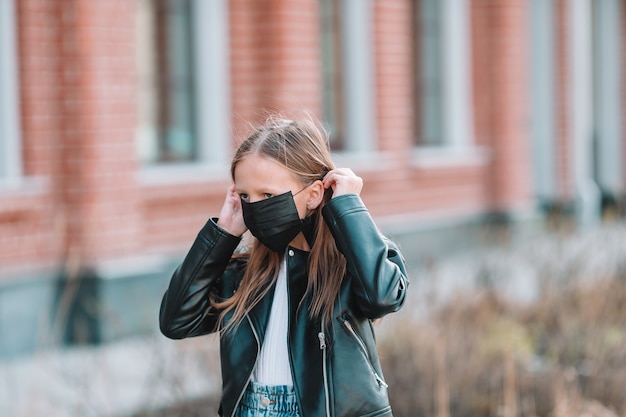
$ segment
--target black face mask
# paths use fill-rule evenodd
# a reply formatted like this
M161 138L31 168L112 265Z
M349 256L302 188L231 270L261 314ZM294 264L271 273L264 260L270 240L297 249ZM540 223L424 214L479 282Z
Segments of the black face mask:
M291 191L270 198L252 203L241 201L242 206L244 222L252 234L263 244L272 250L278 252L284 251L289 243L301 232L306 229L307 233L307 240L311 244L309 239L312 220L310 216L305 219L300 219Z

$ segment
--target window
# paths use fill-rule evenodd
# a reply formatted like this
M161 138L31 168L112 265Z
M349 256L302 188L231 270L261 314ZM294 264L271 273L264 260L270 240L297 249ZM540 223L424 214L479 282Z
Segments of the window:
M443 143L441 120L442 108L442 78L441 69L442 61L441 52L442 42L440 29L442 25L441 6L439 0L416 0L415 27L416 34L415 41L416 51L415 56L416 60L417 90L415 107L416 111L415 122L419 144L430 145L438 145Z
M323 83L323 103L324 119L331 136L331 150L352 153L366 153L374 150L375 140L374 93L372 35L372 0L319 0L320 9L322 73Z
M413 3L416 88L415 89L415 145L422 147L452 147L459 148L471 145L473 140L471 96L471 84L469 6L468 0L414 0Z
M137 18L139 90L139 109L138 148L140 159L145 165L207 164L223 160L230 140L228 114L228 34L227 0L204 1L200 0L139 0Z
M342 148L345 129L343 122L345 118L343 111L344 107L343 67L342 63L343 49L341 32L340 9L340 2L331 0L321 0L320 2L322 58L323 106L323 116L330 134L331 149L338 150Z
M142 2L147 36L145 42L150 44L143 50L144 55L141 63L141 92L142 104L146 106L144 116L150 120L151 135L143 137L141 159L146 163L192 161L197 158L197 135L194 128L194 120L193 93L194 89L193 44L190 0L146 0Z
M21 145L19 115L18 83L17 62L15 12L13 0L0 1L0 182L10 182L21 176L22 163L20 143Z

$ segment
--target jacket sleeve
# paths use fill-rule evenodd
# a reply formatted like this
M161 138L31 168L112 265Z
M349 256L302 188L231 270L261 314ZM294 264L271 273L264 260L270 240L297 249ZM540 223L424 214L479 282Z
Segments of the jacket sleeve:
M192 246L182 263L174 272L161 303L159 318L160 330L166 336L173 339L179 339L206 334L215 330L214 314L210 315L210 301L209 294L224 272L234 251L238 245L241 239L226 232L216 224L216 219L210 219L200 231Z
M398 248L379 232L367 209L358 195L354 194L349 194L332 198L323 209L323 216L332 233L338 248L346 258L348 272L352 278L352 292L363 314L370 319L380 318L386 314L399 310L404 303L408 282L404 260Z

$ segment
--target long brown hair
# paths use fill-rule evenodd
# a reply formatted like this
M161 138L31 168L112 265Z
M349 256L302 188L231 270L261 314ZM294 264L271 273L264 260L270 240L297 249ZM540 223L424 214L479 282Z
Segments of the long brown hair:
M326 173L335 168L328 146L328 135L313 119L306 119L295 121L271 118L262 127L257 129L241 143L231 163L231 175L234 182L236 165L249 155L259 155L276 161L285 167L305 186L323 178ZM333 304L339 293L346 266L345 258L338 250L333 237L321 214L322 207L328 202L332 195L330 189L325 192L323 201L310 215L314 216L314 240L310 250L307 269L308 273L307 292L312 293L312 301L309 307L310 318L319 318L325 322L329 322L332 316ZM239 325L246 315L267 293L276 279L280 266L282 255L269 249L254 238L252 246L242 255L248 257L247 266L239 288L233 296L226 300L214 300L212 306L221 310L220 323L231 310L233 312L229 322L222 330L226 331Z

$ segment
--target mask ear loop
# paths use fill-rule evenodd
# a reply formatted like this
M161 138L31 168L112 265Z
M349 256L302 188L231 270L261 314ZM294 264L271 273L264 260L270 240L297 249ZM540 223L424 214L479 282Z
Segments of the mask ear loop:
M306 186L294 194L293 195L294 197L303 191L311 185L313 184L310 184Z
M294 197L303 191L307 188L314 184L316 180L313 180L311 183L305 186L300 190L294 194L292 194Z
M323 176L322 174L318 179L314 180L310 183L294 194L291 195L294 197L312 185L317 181L322 181L326 174L325 172ZM331 188L324 190L324 196L323 200L326 200L326 196L330 193L331 196L332 194L332 190ZM307 218L308 217L312 214L314 209L310 208L312 207L307 206L307 209L311 211L311 213L307 214Z

